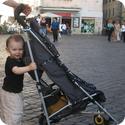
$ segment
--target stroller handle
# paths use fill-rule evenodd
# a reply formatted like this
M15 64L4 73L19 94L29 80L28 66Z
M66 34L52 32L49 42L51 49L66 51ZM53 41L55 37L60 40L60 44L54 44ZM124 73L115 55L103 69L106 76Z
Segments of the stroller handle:
M25 18L24 16L20 16L20 13L22 13L24 9L25 5L24 4L20 4L19 7L18 5L14 11L14 16L18 23L22 25L24 28L29 27L25 21L24 22Z

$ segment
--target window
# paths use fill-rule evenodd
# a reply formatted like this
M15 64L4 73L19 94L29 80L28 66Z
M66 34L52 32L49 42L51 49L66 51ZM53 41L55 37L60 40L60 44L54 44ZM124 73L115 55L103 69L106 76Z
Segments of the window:
M81 33L94 33L95 27L95 19L82 19L81 22Z
M113 9L113 17L114 15L114 7Z
M78 17L73 17L73 27L75 28L79 28L79 26L80 18Z
M111 12L109 8L109 18L111 16Z

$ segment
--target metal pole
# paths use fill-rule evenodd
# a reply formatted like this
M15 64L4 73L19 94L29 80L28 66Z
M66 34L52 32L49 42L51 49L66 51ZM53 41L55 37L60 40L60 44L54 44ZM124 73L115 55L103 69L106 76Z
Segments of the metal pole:
M93 100L94 103L107 114L114 122L118 125L118 121L104 108L103 107L102 105L101 105L95 100L94 99L89 93L85 90L76 82L74 82L87 96L92 100Z
M44 99L43 94L41 91L40 94L39 92L43 105L43 107L46 119L48 125L50 125L49 117L48 114L47 110ZM27 41L26 41L28 48L31 60L31 62L34 62L34 58L33 55L30 44L29 39L29 38L26 32L25 33L25 34ZM40 81L38 77L37 70L34 70L34 72L37 84L37 88L40 90L41 89L38 83L40 83ZM29 32L32 30L29 28L24 30Z

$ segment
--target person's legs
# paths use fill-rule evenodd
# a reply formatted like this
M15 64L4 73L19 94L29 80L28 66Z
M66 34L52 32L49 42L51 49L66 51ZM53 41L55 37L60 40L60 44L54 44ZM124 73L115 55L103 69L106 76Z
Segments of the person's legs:
M115 31L111 31L111 35L110 39L113 41L116 41L117 40L117 36Z
M2 117L0 117L3 122L5 122L5 118L4 117L2 105L3 105L2 102L2 90L0 90L0 110L1 108L0 116Z
M44 33L43 28L39 28L41 29L39 31L42 36Z
M53 36L53 42L55 42L55 30L52 30Z
M23 104L22 93L17 94L4 91L5 90L1 90L1 102L3 117L4 115L4 120L7 125L22 125L23 108Z
M55 40L58 41L58 30L55 30Z
M47 35L47 29L45 28L43 28L43 32Z
M58 36L61 40L62 37L61 32L59 32L58 35Z
M122 37L122 32L120 32L120 39L122 42L123 37L122 39L123 35Z
M107 32L108 36L108 41L110 42L111 41L111 37L112 33L109 29Z
M125 32L123 32L123 42L125 42Z
M117 41L120 41L120 32L117 32Z
M59 41L58 40L58 32L55 28L53 31L53 42Z

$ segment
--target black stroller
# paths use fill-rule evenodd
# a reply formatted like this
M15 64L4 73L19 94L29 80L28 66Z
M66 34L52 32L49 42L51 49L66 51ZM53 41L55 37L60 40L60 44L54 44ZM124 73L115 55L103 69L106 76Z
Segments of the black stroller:
M98 107L98 111L99 111L98 115L94 116L94 121L96 125L104 125L105 121L104 117L100 115L101 113L99 112L104 112L109 118L117 124L117 120L100 104L106 101L105 97L103 92L99 91L94 85L87 82L83 80L70 71L65 65L59 58L59 54L57 50L54 45L53 45L45 34L39 32L39 28L40 28L35 18L31 19L29 24L24 21L24 19L20 15L21 12L23 12L24 5L20 4L15 10L15 19L19 22L17 23L21 24L26 32L27 39L25 48L25 52L24 61L26 65L32 61L36 62L38 69L33 72L29 72L32 78L36 81L36 85L41 98L43 109L44 112L41 115L39 119L39 124L42 125L49 125L52 123L58 122L61 119L73 113L77 112L81 110L85 110L88 104L92 102L92 103L97 105ZM42 79L41 78L43 71L45 71L48 76L53 82L53 84L49 85Z

